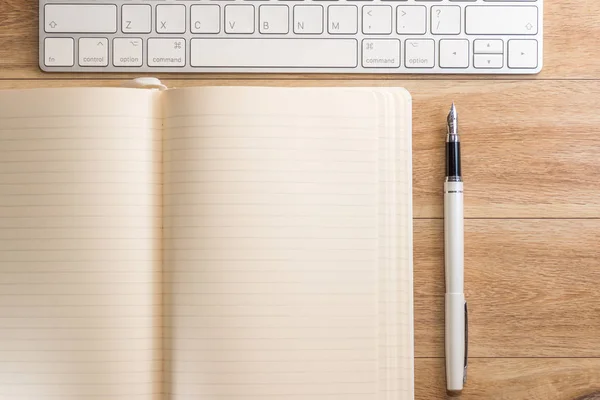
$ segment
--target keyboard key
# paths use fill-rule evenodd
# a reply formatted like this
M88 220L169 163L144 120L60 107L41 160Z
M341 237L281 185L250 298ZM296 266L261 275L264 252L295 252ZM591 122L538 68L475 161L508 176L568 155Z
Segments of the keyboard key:
M115 38L113 41L113 65L117 67L141 67L143 64L143 46L142 39L138 38Z
M46 38L44 42L44 60L46 66L74 66L74 40L71 38Z
M397 34L425 34L427 30L427 10L425 6L398 6L396 10L397 24Z
M358 10L356 6L351 5L349 6L329 6L328 11L328 32L331 34L356 34L358 31Z
M294 33L299 34L319 34L323 33L323 6L319 5L297 5L293 7L294 19Z
M537 34L538 28L538 9L534 6L467 6L465 14L466 22L466 34L512 34L533 35Z
M262 67L298 69L303 67L328 68L352 68L357 66L358 54L357 41L353 39L304 39L232 38L227 40L199 38L191 40L191 57L190 64L195 67L258 68Z
M543 40L543 0L197 0L40 0L40 69L49 72L55 71L158 72L190 73L210 71L221 72L315 72L332 73L341 72L456 74L535 74L541 69ZM200 40L194 43L195 52L192 56L192 40Z
M191 32L196 33L215 34L220 32L220 6L215 4L216 5L193 5L190 7L191 19Z
M532 69L537 68L538 50L537 40L508 40L508 68L530 68Z
M106 4L47 4L44 8L44 17L45 31L53 33L117 33L117 6Z
M406 40L405 47L405 62L406 68L433 68L435 64L435 44L433 39L412 39Z
M399 39L366 39L362 41L362 66L365 68L396 68L400 67L400 50L401 48Z
M469 41L465 39L448 39L446 40L440 40L440 59L439 64L441 68L467 68L469 65Z
M104 38L79 38L79 66L95 66L99 67L108 65L108 39Z
M122 18L121 29L123 33L150 33L152 28L152 7L149 5L142 5L138 4L134 5L130 4L122 5Z
M261 5L259 8L259 31L263 34L286 34L289 30L289 11L287 5Z
M254 5L227 5L225 8L225 33L248 34L254 33Z
M433 34L460 34L461 30L461 6L431 6L431 30Z
M185 5L156 5L156 31L159 33L186 33L186 9Z
M489 68L494 69L503 68L503 55L499 54L476 54L474 57L474 67L484 69Z
M148 65L152 67L181 67L185 66L186 62L185 56L186 52L186 43L184 39L178 38L155 38L151 39L148 39Z
M362 29L364 34L392 34L392 7L386 5L375 6L365 5L362 9Z
M503 42L500 38L499 40L493 39L495 40L474 40L474 53L479 54L503 54Z

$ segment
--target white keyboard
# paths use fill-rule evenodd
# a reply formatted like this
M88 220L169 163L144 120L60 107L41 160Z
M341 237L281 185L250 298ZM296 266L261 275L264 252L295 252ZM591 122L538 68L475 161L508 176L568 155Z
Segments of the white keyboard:
M532 74L541 71L543 55L543 0L225 0L84 0L74 1L40 0L40 68L49 72L268 72L317 73Z

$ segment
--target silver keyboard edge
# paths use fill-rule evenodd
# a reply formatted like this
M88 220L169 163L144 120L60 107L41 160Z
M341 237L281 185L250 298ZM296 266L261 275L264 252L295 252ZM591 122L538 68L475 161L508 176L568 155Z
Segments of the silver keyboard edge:
M219 4L223 7L228 4L278 4L285 3L289 5L306 4L317 4L328 5L351 4L359 7L376 4L396 5L422 5L427 7L427 13L429 17L431 7L438 5L460 5L464 8L474 2L470 1L445 0L413 1L348 1L344 0L332 1L280 1L203 0L199 1L187 0L148 0L137 2L126 0L103 1L99 0L66 1L54 0L39 0L39 67L43 72L69 73L152 73L156 74L165 73L191 74L196 73L273 73L300 74L379 74L420 75L525 75L537 74L543 70L544 43L543 0L537 0L534 4L538 9L538 32L534 35L466 35L465 30L465 22L463 17L461 33L457 35L434 35L430 33L423 35L399 35L394 32L390 35L365 35L359 30L355 35L313 35L318 38L339 39L356 39L358 44L357 67L353 68L275 67L194 67L190 66L191 54L190 40L198 38L217 38L221 39L234 38L247 39L249 35L231 35L191 34L188 26L186 33L178 34L151 33L147 34L125 34L120 31L121 8L122 4L151 4L153 8L158 4L183 4L187 6L186 23L190 22L189 6L197 4ZM45 29L44 8L46 4L67 4L116 4L118 9L117 18L117 32L112 34L47 33ZM401 66L397 68L362 68L361 43L363 39L401 39ZM186 67L149 67L147 61L148 56L147 41L151 38L181 38L186 40ZM404 66L405 44L406 39L436 39L435 54L436 65L432 68L408 68ZM474 68L473 42L478 39L502 39L505 44L503 55L503 67L499 69ZM109 63L107 67L84 67L78 65L78 42L79 38L108 38ZM469 68L439 68L439 39L469 39ZM118 67L113 65L113 38L142 38L144 65L140 67ZM508 68L508 50L506 44L510 39L535 39L538 43L538 60L536 68ZM45 38L71 38L75 41L73 66L48 66L44 64ZM259 35L255 33L250 37L254 39L261 38L269 39L280 38L305 38L312 35L296 36L276 35ZM533 4L528 2L495 1L493 5L515 5L524 6ZM359 10L357 25L361 26L361 14ZM428 31L430 31L430 21L428 17ZM153 23L156 15L152 12ZM482 4L479 0L476 4Z

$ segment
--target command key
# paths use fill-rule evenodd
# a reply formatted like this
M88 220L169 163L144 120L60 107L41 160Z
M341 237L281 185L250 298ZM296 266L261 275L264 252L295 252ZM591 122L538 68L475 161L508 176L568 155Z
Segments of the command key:
M362 66L365 68L396 68L400 67L400 41L397 39L366 39L362 41Z

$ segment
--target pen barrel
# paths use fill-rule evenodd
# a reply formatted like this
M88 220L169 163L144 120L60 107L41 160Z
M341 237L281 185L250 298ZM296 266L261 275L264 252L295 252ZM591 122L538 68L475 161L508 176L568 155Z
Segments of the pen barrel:
M465 298L463 293L446 293L445 298L445 349L446 371L446 383L448 391L462 391L464 383L466 343L465 338Z
M447 391L461 391L464 383L466 344L465 339L466 332L465 319L464 274L464 223L463 182L450 180L444 183L444 195L445 263L446 290L445 299L445 350Z
M445 259L446 293L463 293L464 289L464 214L463 183L449 181L444 183L444 219L445 245L444 247Z

